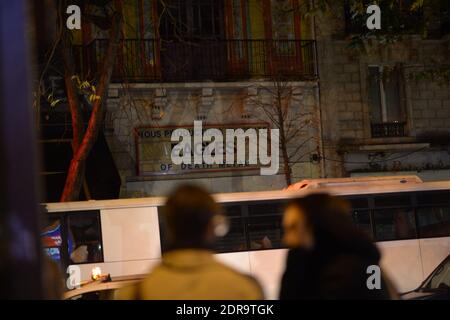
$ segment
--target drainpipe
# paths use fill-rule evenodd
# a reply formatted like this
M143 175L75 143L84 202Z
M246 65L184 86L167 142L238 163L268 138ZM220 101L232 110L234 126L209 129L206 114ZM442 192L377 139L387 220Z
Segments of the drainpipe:
M317 112L317 116L319 123L318 130L319 128L319 140L320 162L320 177L325 179L326 175L325 156L324 150L323 127L322 119L321 96L321 86L319 74L319 66L318 55L316 31L316 19L315 14L311 21L311 27L313 39L315 40L314 54L315 64L315 73L318 78L317 83L317 90L315 90L316 100L318 105ZM314 0L310 0L310 4L313 9L315 5Z

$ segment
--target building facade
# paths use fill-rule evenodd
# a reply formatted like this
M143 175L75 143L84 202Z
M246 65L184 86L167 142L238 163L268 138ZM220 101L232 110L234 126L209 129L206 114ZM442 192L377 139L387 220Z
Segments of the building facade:
M450 52L449 6L447 1L442 1L441 8L433 8L434 12L422 12L419 19L428 18L429 30L426 38L414 33L404 35L400 41L387 45L370 36L365 43L365 51L350 48L350 38L355 31L343 6L338 6L333 10L333 16L325 15L317 20L316 27L320 82L320 104L323 123L326 175L330 177L373 175L416 174L426 180L448 180L450 164L449 150L450 118L450 88L448 80L443 80L439 72L448 68ZM412 24L419 17L413 16Z
M152 0L130 1L124 0L117 9L123 12L124 22L121 44L109 91L104 132L122 180L120 197L136 197L166 194L175 185L182 182L198 182L214 192L232 192L280 189L286 186L286 170L291 171L290 178L293 182L304 178L319 177L323 174L319 159L321 140L315 41L312 39L311 22L303 18L299 10L300 1L294 0L187 0ZM222 131L235 128L250 129L273 129L283 127L285 133L285 157L280 157L280 169L276 175L264 176L260 174L260 165L239 164L217 165L172 165L170 154L174 144L170 139L173 130L181 127L191 131L195 120L202 121L204 128L216 128ZM101 65L107 42L105 32L87 23L75 36L79 73L85 79L95 76ZM282 111L281 123L276 115L278 110Z
M305 18L302 11L311 2L299 0L150 0L118 2L125 21L120 49L108 96L104 132L121 178L121 197L135 197L165 194L179 182L194 181L204 185L214 192L231 192L279 189L286 186L286 169L291 173L291 182L307 178L336 177L368 175L416 174L427 180L450 179L450 159L448 145L450 130L450 89L448 83L435 77L419 77L448 65L449 49L449 8L439 8L440 15L426 38L414 33L404 35L401 40L387 46L375 38L368 37L364 50L351 48L351 36L356 32L346 6L338 1L330 12L311 18ZM173 144L170 140L171 132L178 127L192 130L194 120L200 120L206 128L217 128L223 131L230 128L256 129L281 127L272 115L279 109L286 110L284 125L288 123L293 135L286 144L286 155L280 157L281 168L276 176L261 176L257 166L235 164L223 166L172 166L170 156ZM102 30L86 24L74 35L79 71L84 78L93 78L100 68L108 37Z

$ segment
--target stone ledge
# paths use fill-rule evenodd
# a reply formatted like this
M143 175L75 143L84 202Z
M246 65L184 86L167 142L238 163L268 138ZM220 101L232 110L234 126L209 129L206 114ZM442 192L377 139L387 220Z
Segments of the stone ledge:
M174 83L141 83L129 84L129 89L192 89L215 88L233 89L234 88L248 88L254 86L270 86L274 83L265 79L263 80L254 79L254 80L243 81L229 82L208 82ZM308 81L287 81L285 82L292 86L305 87L313 87L317 85L318 80L312 80ZM114 83L110 85L110 89L113 92L122 88L122 84Z
M405 143L403 144L385 144L371 145L367 145L359 146L359 150L364 151L377 151L398 150L415 150L429 148L431 144L427 143Z

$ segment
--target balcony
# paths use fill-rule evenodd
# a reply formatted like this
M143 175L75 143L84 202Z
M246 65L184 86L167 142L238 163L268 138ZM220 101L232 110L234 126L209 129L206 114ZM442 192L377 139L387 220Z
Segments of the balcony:
M171 41L150 39L145 40L126 39L122 41L112 77L112 82L185 82L208 81L237 81L255 78L293 80L311 80L316 78L315 41L311 40L178 40ZM85 46L75 46L75 56L79 74L86 78L95 76L100 69L108 44L108 40L98 39Z
M401 137L405 137L406 135L406 123L404 122L393 122L391 123L372 123L371 126L371 132L372 138L382 138Z

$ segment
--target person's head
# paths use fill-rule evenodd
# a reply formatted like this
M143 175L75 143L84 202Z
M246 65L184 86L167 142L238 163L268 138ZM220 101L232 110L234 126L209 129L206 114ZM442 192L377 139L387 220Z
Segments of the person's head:
M193 185L182 185L175 190L168 198L164 208L164 215L167 226L168 239L171 247L176 248L211 248L215 241L218 230L222 226L223 218L221 208L208 193L208 192L201 188Z
M350 206L346 201L327 194L313 194L305 197L291 200L287 205L285 209L283 220L284 235L283 240L284 244L291 248L313 249L318 242L322 242L326 239L338 239L352 228L349 218Z

